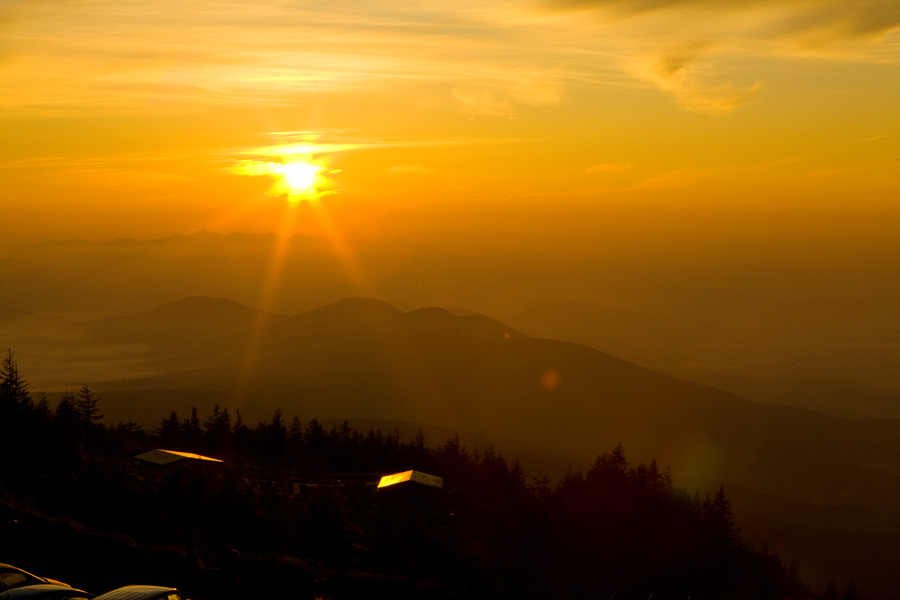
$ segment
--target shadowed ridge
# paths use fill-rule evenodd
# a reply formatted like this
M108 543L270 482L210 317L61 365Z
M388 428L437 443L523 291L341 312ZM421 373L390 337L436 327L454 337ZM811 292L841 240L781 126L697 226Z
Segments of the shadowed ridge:
M480 314L473 314L471 315L465 315L457 317L460 322L465 324L470 327L477 327L484 331L511 337L530 337L525 334L509 326L502 322L487 316Z
M197 319L207 321L222 319L240 319L254 316L261 311L226 298L218 298L202 296L193 296L166 303L155 308L141 311L120 317L114 317L100 322L131 320L150 321L158 319Z
M159 342L174 344L197 339L212 338L249 329L262 312L229 299L194 296L167 303L155 308L127 315L105 319L84 325L93 333L102 339L129 342ZM269 319L285 319L282 315L273 315Z
M446 309L438 307L428 307L407 312L403 316L403 322L411 331L419 333L427 331L454 331L459 333L482 334L494 337L499 336L523 336L519 332L496 320L481 314L458 316Z
M308 311L294 315L290 319L316 318L321 319L346 318L358 318L362 316L377 320L394 321L404 313L387 302L371 298L363 297L351 297Z
M406 323L411 324L450 324L455 322L456 318L451 312L446 309L439 307L428 307L410 311L404 314L403 318Z
M224 238L225 236L211 232L205 229L201 229L192 234L186 236L187 239L200 240L218 240Z
M458 317L463 316L470 316L479 315L483 313L462 307L455 307L447 309L454 315Z
M376 299L360 297L351 297L316 309L290 316L281 323L278 330L273 332L269 342L282 343L288 339L303 340L309 343L330 343L340 340L386 335L396 330L403 316L403 312L387 303Z

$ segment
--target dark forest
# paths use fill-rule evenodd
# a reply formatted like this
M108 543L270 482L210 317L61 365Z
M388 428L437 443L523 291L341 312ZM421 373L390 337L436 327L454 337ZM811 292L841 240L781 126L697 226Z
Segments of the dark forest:
M600 455L586 472L570 472L557 484L531 476L491 448L466 448L456 436L432 447L421 435L403 441L397 432L359 431L348 422L327 431L315 418L307 423L276 411L268 421L251 426L218 404L209 416L172 414L150 432L133 422L105 423L101 399L88 386L64 395L55 407L43 393L33 398L11 352L3 359L0 383L0 432L5 446L0 474L0 534L4 560L96 592L138 582L177 586L193 598L272 598L281 596L349 598L389 593L398 598L747 598L762 599L815 597L777 556L743 542L723 487L710 494L683 490L658 464L630 464L621 445ZM411 484L376 490L366 477L413 469L437 475L445 480L442 490ZM223 463L192 461L162 467L132 458L154 447L191 452L223 459ZM831 584L818 598L858 598L853 584L842 594Z

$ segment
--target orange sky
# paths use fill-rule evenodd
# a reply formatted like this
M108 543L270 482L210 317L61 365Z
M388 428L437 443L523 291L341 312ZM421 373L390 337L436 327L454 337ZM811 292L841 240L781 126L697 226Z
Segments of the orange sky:
M215 231L276 231L289 198L282 166L292 162L316 165L316 186L293 199L318 204L298 211L296 229L308 233L337 232L345 236L418 238L481 245L535 235L578 247L592 244L603 224L616 224L612 237L687 230L725 235L829 236L893 236L900 227L900 4L895 0L652 0L552 0L456 2L384 2L8 0L0 6L0 204L4 216L0 246L62 238L156 237L206 228Z

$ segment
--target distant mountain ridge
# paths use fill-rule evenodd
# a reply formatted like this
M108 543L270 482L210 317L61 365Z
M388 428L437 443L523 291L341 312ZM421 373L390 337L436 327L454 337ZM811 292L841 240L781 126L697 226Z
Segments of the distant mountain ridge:
M800 409L761 405L720 390L666 376L578 344L528 337L493 319L479 315L457 317L445 309L429 308L405 313L384 302L363 298L352 298L291 316L272 315L261 321L258 352L251 365L242 364L244 345L257 312L228 301L191 299L130 317L132 343L158 340L165 327L148 324L141 335L141 319L185 316L177 310L208 305L227 315L241 315L232 331L220 331L212 317L191 331L191 352L200 356L206 343L216 363L206 362L193 369L186 363L167 375L103 384L107 389L184 389L217 390L235 406L264 400L280 404L285 411L325 417L352 416L426 423L528 440L564 452L585 456L621 441L638 460L657 458L682 477L730 481L761 491L799 499L830 498L872 503L864 497L877 478L889 477L888 488L900 487L890 470L900 465L900 428L895 421L849 421Z
M249 329L255 320L263 316L262 311L250 308L233 300L195 296L167 303L155 308L123 316L112 317L91 323L87 325L95 334L107 339L134 339L150 337L168 339L191 335L216 335ZM267 318L279 319L282 315L268 314Z
M219 234L203 229L188 235L176 234L160 238L145 240L134 238L116 238L110 242L74 239L60 240L51 240L37 244L37 248L45 248L64 247L68 248L81 246L85 247L135 245L158 245L175 243L192 242L247 241L271 240L275 238L276 233L241 233ZM296 235L297 238L308 238L308 236Z
M722 483L741 491L736 498L742 520L760 541L769 541L787 557L802 556L814 564L812 578L825 581L832 569L822 548L836 543L835 555L880 570L893 555L873 555L870 548L900 546L900 420L849 420L797 408L759 404L720 390L665 375L575 343L530 337L489 317L433 307L405 312L377 299L353 297L293 315L267 314L223 298L190 297L126 316L107 318L86 326L94 338L141 349L163 374L94 384L113 414L128 415L128 402L142 402L141 414L178 408L182 417L191 405L210 407L213 402L262 420L277 407L302 418L343 419L366 423L411 423L447 431L466 431L489 439L522 440L542 451L517 446L530 463L558 472L566 457L583 465L621 441L634 461L656 459L661 466L670 466L676 479L702 491ZM888 589L900 578L873 574ZM849 539L857 550L842 552L838 540Z

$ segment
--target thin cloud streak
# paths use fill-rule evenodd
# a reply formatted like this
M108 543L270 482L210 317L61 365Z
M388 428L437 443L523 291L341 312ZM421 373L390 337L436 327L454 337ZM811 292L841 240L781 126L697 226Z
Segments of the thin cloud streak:
M900 27L900 0L752 0L548 0L543 4L548 10L571 11L606 10L615 15L628 17L658 11L673 10L714 13L720 18L733 14L758 13L765 10L772 14L771 26L786 33L803 35L814 32L827 30L832 31L835 37L849 37L879 35Z
M521 107L559 104L571 88L650 84L675 98L682 107L702 112L726 112L746 103L762 89L762 82L734 83L724 74L705 79L697 74L724 56L791 56L828 51L837 57L867 60L867 47L876 47L879 37L900 26L900 0L834 0L830 2L747 0L720 3L709 0L573 0L539 4L530 1L441 3L426 0L398 5L385 2L356 3L351 9L324 2L286 3L258 6L229 1L189 0L180 3L136 0L130 3L14 0L3 5L7 60L0 65L4 91L0 104L4 110L40 114L184 112L198 106L240 104L291 105L309 93L395 93L399 90L432 96L469 115L506 118L516 116ZM850 41L856 46L836 50L829 46Z
M303 154L308 155L328 154L358 150L392 148L427 147L455 147L481 145L514 144L529 141L518 138L467 138L433 139L383 138L372 136L360 136L359 132L332 130L318 132L311 131L295 132L271 132L264 135L273 139L278 143L265 146L236 149L231 154L278 156Z
M393 19L377 15L378 7L349 12L324 5L308 4L256 10L227 2L211 3L196 0L167 8L155 2L112 3L101 1L73 8L71 3L51 2L35 6L16 3L7 8L14 24L10 38L16 49L15 66L6 69L5 78L15 84L8 86L0 105L23 111L76 112L80 109L163 112L184 110L192 105L238 103L290 104L308 92L368 92L389 86L443 83L447 96L455 85L517 90L514 100L535 98L528 90L538 89L538 97L556 97L541 90L553 86L555 66L544 71L534 65L547 60L504 37L505 27L474 20L466 8L437 12L424 3L401 13L386 11ZM146 103L147 92L166 102Z

